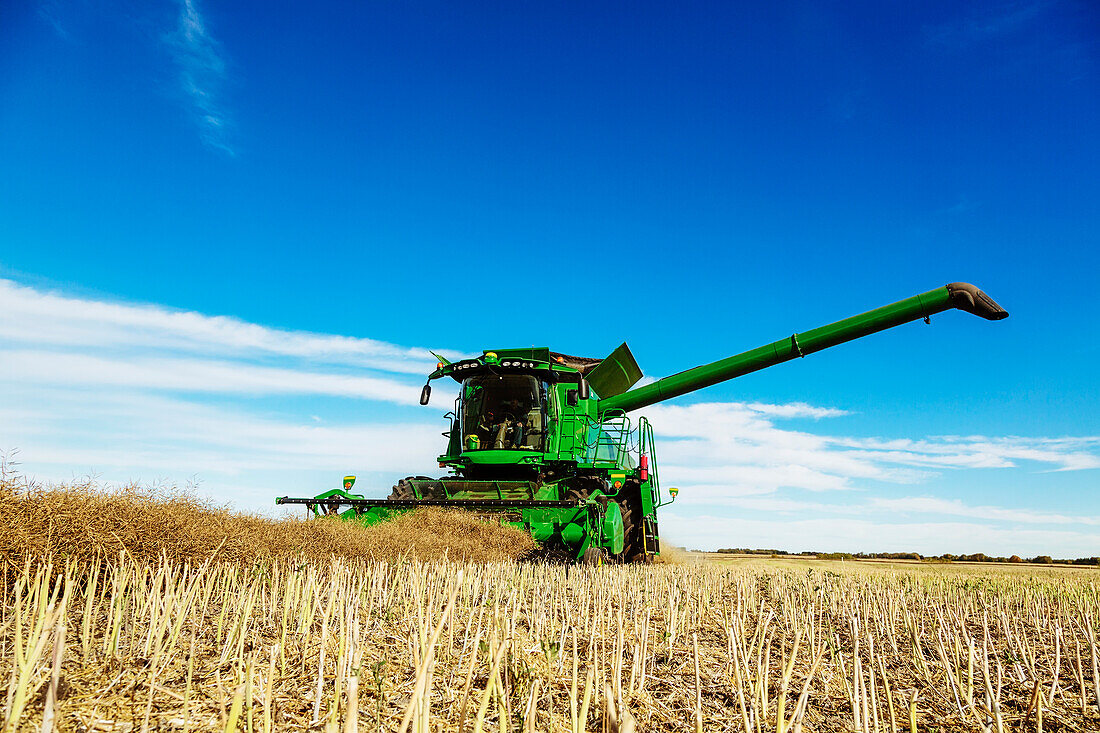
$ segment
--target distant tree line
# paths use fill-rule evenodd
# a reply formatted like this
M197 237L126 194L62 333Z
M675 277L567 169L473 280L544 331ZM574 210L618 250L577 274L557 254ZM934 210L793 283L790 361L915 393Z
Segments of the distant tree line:
M1047 555L1042 555L1030 558L1021 558L1018 554L1009 557L997 556L989 556L983 553L955 555L951 554L924 556L916 552L872 553L825 553L813 551L805 551L796 553L775 549L722 548L715 551L724 554L741 554L775 556L812 557L819 559L870 559L909 560L933 562L973 562L1051 564L1094 566L1100 565L1100 557L1093 557L1070 559L1053 558Z
M718 553L731 554L773 555L786 556L815 556L819 553L812 552L792 553L787 551L775 549L759 549L737 548L723 548L717 550Z

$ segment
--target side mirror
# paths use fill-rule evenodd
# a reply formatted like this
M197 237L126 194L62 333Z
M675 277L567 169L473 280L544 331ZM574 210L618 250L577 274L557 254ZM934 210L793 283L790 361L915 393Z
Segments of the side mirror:
M419 401L420 405L428 405L430 400L431 388L429 384L425 384L421 392L420 399Z
M582 377L579 382L577 392L579 399L584 400L589 399L590 394L589 389L589 385L586 379Z
M578 390L571 389L566 391L567 404L572 407L576 407L578 404Z

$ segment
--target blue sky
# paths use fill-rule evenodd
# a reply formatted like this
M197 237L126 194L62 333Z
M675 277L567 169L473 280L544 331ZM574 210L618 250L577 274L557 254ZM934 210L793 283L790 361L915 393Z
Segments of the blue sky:
M1100 555L1100 388L1096 379L1100 202L1099 13L1085 2L978 2L886 7L879 3L708 4L354 3L292 9L243 2L16 2L6 5L0 39L0 450L16 451L24 472L48 481L93 474L108 482L185 483L246 509L269 509L273 495L315 493L353 471L373 495L383 495L399 476L433 471L444 399L423 410L414 404L431 347L466 354L487 347L536 344L599 357L626 339L649 376L661 376L957 280L972 280L1013 314L997 324L952 312L719 386L648 411L662 436L662 479L685 489L661 521L671 538L690 545Z

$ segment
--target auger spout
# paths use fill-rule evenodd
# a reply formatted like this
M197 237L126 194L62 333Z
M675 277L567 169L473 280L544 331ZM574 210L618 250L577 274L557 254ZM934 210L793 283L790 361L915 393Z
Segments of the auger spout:
M1009 314L980 289L968 283L956 282L871 311L802 333L798 333L770 344L660 379L656 382L600 401L597 407L600 413L632 411L796 358L805 356L842 343L955 308L965 311L989 320L1001 320Z

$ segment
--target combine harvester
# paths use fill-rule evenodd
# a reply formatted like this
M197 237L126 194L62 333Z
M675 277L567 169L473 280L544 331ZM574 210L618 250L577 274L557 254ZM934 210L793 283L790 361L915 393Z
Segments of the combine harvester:
M316 515L333 515L370 525L419 506L451 507L474 511L526 529L537 543L589 564L607 561L648 562L659 553L657 509L674 501L677 489L660 490L652 428L644 416L633 422L628 415L638 409L883 330L956 308L990 320L1001 320L1009 314L978 288L966 283L953 283L917 296L781 340L632 389L643 375L625 342L605 359L579 358L536 348L486 350L480 357L451 363L441 358L421 393L420 404L429 404L432 380L450 376L461 386L453 411L444 416L451 421L446 452L437 459L451 474L437 479L417 475L398 481L388 499L368 499L351 492L355 477L345 477L344 487L309 498L278 498L275 503L305 505Z

